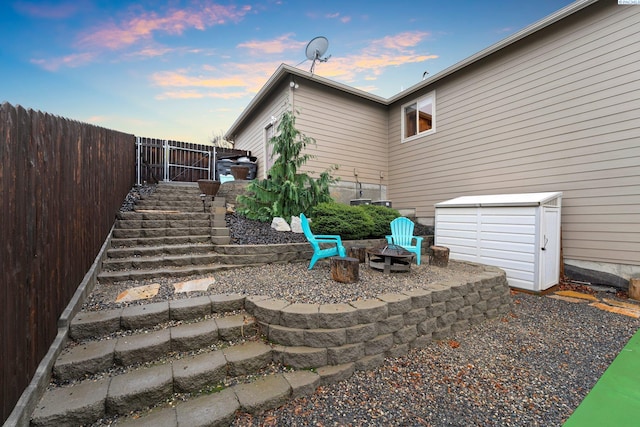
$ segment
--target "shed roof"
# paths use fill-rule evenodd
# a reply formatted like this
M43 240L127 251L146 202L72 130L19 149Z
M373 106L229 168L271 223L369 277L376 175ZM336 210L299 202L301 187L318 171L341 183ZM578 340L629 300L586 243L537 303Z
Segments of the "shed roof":
M563 192L543 192L541 193L528 193L512 194L486 195L464 196L437 203L435 207L479 207L518 206L539 206L557 198L561 198Z

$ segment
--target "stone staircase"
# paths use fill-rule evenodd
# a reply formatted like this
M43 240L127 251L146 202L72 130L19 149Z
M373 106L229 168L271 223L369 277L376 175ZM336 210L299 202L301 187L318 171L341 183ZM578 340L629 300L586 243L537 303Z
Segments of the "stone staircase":
M276 354L273 346L263 341L255 318L244 311L245 298L238 295L216 295L183 299L94 312L80 312L71 322L69 334L71 339L54 364L52 382L37 406L31 418L31 426L111 425L115 421L120 425L229 425L234 419L237 411L256 413L282 405L290 398L312 393L319 385L337 381L351 374L334 366L315 371L286 369L274 361Z
M352 368L327 367L314 372L284 367L281 352L265 341L266 332L245 308L245 295L210 295L96 311L81 311L71 320L66 341L51 370L51 382L30 417L31 426L124 425L230 425L238 411L256 413L282 405L290 398L312 393L321 384L337 381L351 374ZM110 244L97 279L103 285L129 280L209 274L218 270L274 262L287 262L312 256L308 245L229 245L230 238L225 219L227 202L224 197L206 198L203 204L197 184L161 183L153 194L137 201L133 211L119 213Z
M124 280L211 273L230 261L227 258L218 256L215 251L215 246L229 244L230 238L225 219L226 211L226 200L222 197L201 199L197 183L160 183L154 193L137 201L132 212L119 212L111 239L111 247L108 251L98 278L101 283L111 283Z
M136 202L133 211L118 213L110 244L97 279L100 283L105 284L128 280L141 280L153 277L176 277L205 274L245 265L256 265L268 262L287 262L301 257L309 259L311 255L308 245L272 245L268 248L251 250L241 245L230 245L230 232L226 225L226 200L225 196L208 197L202 201L197 183L160 183L154 193ZM224 186L233 187L233 183L224 183L219 193L224 193Z
M69 322L67 342L51 365L52 381L31 413L30 425L47 427L89 425L96 427L110 425L187 426L226 426L232 424L237 414L256 414L283 405L290 399L311 394L319 387L347 379L357 370L371 370L382 364L386 357L398 357L417 347L422 347L435 340L444 340L451 334L510 312L512 300L506 274L496 267L483 266L471 281L455 280L432 284L428 287L381 295L376 298L336 304L310 304L294 303L266 296L231 294L198 296L97 311L81 311Z
M231 294L196 296L98 311L81 311L72 317L59 353L52 358L51 381L28 419L31 426L128 425L145 426L229 426L240 412L255 414L284 405L289 399L312 394L319 386L345 380L356 370L370 370L383 363L385 357L397 357L414 348L509 311L511 300L505 274L498 268L486 267L473 283L449 282L398 294L381 295L377 299L338 304L297 304L265 296ZM121 213L98 280L103 284L131 279L211 273L217 269L311 258L309 244L265 245L228 245L229 231L222 223L226 210L222 196L202 204L197 186L160 185L155 193L136 204L134 212Z

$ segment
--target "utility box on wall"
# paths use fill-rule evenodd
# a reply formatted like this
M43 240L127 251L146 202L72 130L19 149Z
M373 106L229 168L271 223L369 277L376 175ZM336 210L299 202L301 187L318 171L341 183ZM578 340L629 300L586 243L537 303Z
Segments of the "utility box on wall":
M450 248L450 259L475 262L500 267L506 272L508 282L511 287L537 292L543 291L559 283L560 265L560 254L561 192L470 196L460 197L435 204L435 245Z

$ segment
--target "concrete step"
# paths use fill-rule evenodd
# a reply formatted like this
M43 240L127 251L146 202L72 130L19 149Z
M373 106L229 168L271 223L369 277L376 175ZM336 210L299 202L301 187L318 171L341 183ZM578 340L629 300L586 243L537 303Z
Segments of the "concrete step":
M316 372L306 371L290 371L260 375L255 378L246 378L241 382L219 391L209 383L221 382L223 357L228 359L231 348L221 355L202 354L172 365L159 365L108 379L102 379L97 381L87 380L74 386L50 390L45 394L31 420L31 426L46 427L64 425L89 425L102 418L118 415L118 425L127 426L185 425L190 426L228 426L234 421L237 412L256 414L281 406L289 400L312 394L320 386L331 384L338 378L347 377L353 370L353 364L337 367L319 368ZM200 380L194 385L204 385L201 389L177 400L174 395L184 383L189 384L189 374L193 380Z
M141 200L135 203L135 210L158 209L170 209L173 207L186 207L198 209L202 210L203 204L202 200L198 197L196 198L190 198L186 200L162 199L153 199ZM205 206L211 202L206 200L205 200Z
M250 256L243 257L251 259L249 261L239 260L234 257L210 251L206 252L175 253L168 248L168 252L156 255L146 256L136 256L115 258L115 257L105 259L102 264L102 272L132 270L136 270L140 269L151 270L160 269L164 267L180 267L199 266L215 264L224 264L228 263L239 264L249 263L254 264L261 258L257 258ZM254 258L257 261L253 262Z
M193 201L195 200L200 201L200 195L199 191L179 192L174 191L168 192L164 191L157 191L148 196L142 197L136 203L142 203L155 200L162 200L185 201Z
M187 236L210 235L210 227L196 227L174 228L144 228L132 229L114 228L113 233L113 238L123 239L130 238L153 237Z
M146 207L134 207L135 211L147 212L154 210L160 212L172 212L195 213L205 213L209 211L208 205L203 206L201 203L199 206L195 206L172 204L166 204L162 205L158 204L157 205Z
M188 323L175 324L158 330L150 329L109 339L82 341L68 346L57 359L53 368L53 378L59 383L86 378L106 372L116 367L127 367L160 360L170 354L176 354L220 346L225 343L243 339L257 339L258 328L253 318L245 313L211 318L204 318Z
M221 236L211 236L211 241L214 245L218 246L219 245L227 245L229 244L231 239L229 234Z
M245 297L237 294L221 294L190 298L186 298L140 305L133 305L115 309L94 311L81 311L71 320L69 333L71 338L78 342L114 334L119 332L140 329L151 328L170 321L191 321L207 316L243 310Z
M204 235L171 236L149 237L119 238L112 238L111 243L111 248L130 248L138 246L142 247L147 246L181 245L190 244L206 244L211 243L211 236L208 234Z
M150 220L205 220L209 219L210 214L201 212L174 212L150 211L140 210L136 211L120 212L116 215L118 220L131 220L135 221ZM117 225L120 222L116 222Z
M112 234L111 245L97 279L104 283L125 280L137 280L144 274L154 274L143 278L158 277L178 277L194 274L205 274L225 268L220 265L237 264L227 256L219 256L214 250L214 246L228 245L231 239L229 230L226 225L226 202L224 197L206 197L203 204L197 183L160 183L155 192L136 201L135 211L118 213L116 223ZM254 264L254 259L240 259L239 264Z
M214 272L236 268L252 264L229 264L218 264L190 265L182 267L164 267L153 269L127 270L121 271L103 271L98 274L98 281L103 284L107 284L130 280L136 280L141 281L152 278L160 278L162 277L177 278L194 275L207 275ZM234 259L229 259L229 262L234 262Z
M89 425L106 416L126 415L171 400L175 393L207 393L222 386L226 377L246 376L257 373L272 362L272 348L260 341L249 341L226 348L140 368L106 378L84 380L71 386L50 388L45 393L33 414L31 421L32 426ZM282 373L262 378L252 384L240 384L212 395L219 398L232 397L236 404L229 405L228 400L223 403L233 409L226 417L230 417L227 423L232 421L236 410L241 408L263 410L270 407L282 405L292 395L292 386ZM294 384L299 388L303 378L295 378ZM186 410L185 418L193 414Z
M206 217L201 219L167 219L145 220L117 220L115 226L118 229L124 230L125 229L139 229L162 228L187 228L194 227L205 228L210 226L210 218Z
M179 425L198 426L208 425L223 426L231 425L237 412L243 412L255 414L281 406L288 400L310 395L322 384L329 384L328 380L319 373L307 371L292 371L262 376L251 382L238 384L217 393L206 395L201 395L183 402L179 402L173 407L159 408L141 413L135 417L121 417L118 425L126 426L141 425L158 425L158 420L171 420L168 425L175 426Z
M134 246L124 247L113 247L107 250L107 258L117 258L150 257L154 256L202 253L210 252L214 250L215 246L207 239L206 243L194 244L175 244Z

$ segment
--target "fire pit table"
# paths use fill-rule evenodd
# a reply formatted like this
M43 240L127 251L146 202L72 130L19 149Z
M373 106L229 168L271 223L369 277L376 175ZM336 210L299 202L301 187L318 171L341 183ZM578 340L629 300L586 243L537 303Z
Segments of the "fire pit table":
M411 263L415 255L400 246L391 244L384 245L367 249L366 251L370 268L378 270L383 270L384 273L388 274L393 271L394 272L409 271Z

